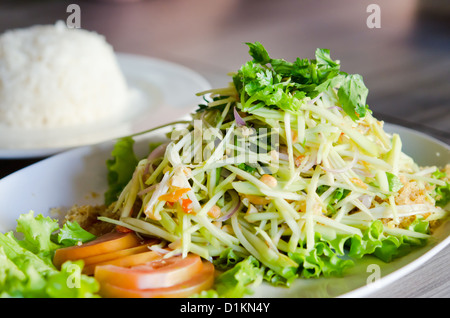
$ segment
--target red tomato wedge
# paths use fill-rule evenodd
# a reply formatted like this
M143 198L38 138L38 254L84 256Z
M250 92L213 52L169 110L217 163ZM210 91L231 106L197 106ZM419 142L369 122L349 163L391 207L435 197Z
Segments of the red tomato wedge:
M146 245L146 250L138 253L126 255L121 257L111 259L96 263L92 263L84 266L82 272L87 275L93 275L97 266L107 265L111 265L127 267L135 266L140 265L162 258L163 254L156 252L148 250Z
M116 225L115 230L116 228L116 231L124 233L132 232L134 231L130 229L120 225Z
M185 298L212 287L214 280L214 268L213 264L207 261L203 261L201 270L190 278L179 284L164 288L142 289L132 289L120 287L108 282L104 282L100 284L100 288L99 295L105 298Z
M193 201L188 198L189 199L182 199L182 208L186 214L187 212L189 215L192 211L192 207L191 206L192 202Z
M97 255L114 252L115 251L126 249L140 245L142 241L134 232L123 233L115 231L101 236L92 241L81 245L62 248L56 250L53 260L54 265L58 268L67 260L77 260Z
M195 254L188 254L186 257L178 256L167 258L163 258L141 265L127 268L113 265L104 265L96 267L94 276L101 285L107 283L116 286L128 289L138 289L161 288L170 287L181 283L188 280L200 272L203 267L201 257Z

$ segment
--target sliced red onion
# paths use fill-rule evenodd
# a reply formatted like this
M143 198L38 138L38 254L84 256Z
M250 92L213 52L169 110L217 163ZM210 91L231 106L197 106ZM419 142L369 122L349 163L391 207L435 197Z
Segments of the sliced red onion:
M169 143L167 142L158 146L151 152L147 158L147 159L149 162L162 156L163 156Z
M352 170L358 174L359 174L366 177L374 177L375 175L375 174L362 169L353 168Z
M138 191L138 196L141 196L155 189L157 185L158 184L155 184L151 186L144 189L139 192Z
M336 106L332 106L327 109L334 109L343 110L343 108L339 106L335 105Z
M279 159L287 161L289 160L289 156L287 154L283 153L279 153Z
M314 98L309 101L308 100L308 104L312 104L311 105L315 103L316 101L322 97L323 93L321 93Z
M370 207L372 203L373 197L369 195L362 195L359 199L363 205L367 208L371 208Z
M246 126L246 123L239 114L235 106L233 110L234 114L235 120L238 127Z
M216 220L217 221L222 222L227 220L233 216L240 208L242 203L240 199L238 199L237 202L237 204L224 215Z
M144 174L148 173L150 163L155 159L156 159L163 156L169 143L167 142L158 146L149 154L147 158L147 162L148 162L144 170Z
M170 250L163 248L157 245L153 245L148 248L153 251L164 255L165 254L169 253L170 251Z
M308 161L305 165L301 170L301 172L306 172L310 170L311 168L317 164L317 155L316 153L312 153L312 154Z
M281 146L279 147L279 151L278 153L279 159L288 161L289 159L287 147Z

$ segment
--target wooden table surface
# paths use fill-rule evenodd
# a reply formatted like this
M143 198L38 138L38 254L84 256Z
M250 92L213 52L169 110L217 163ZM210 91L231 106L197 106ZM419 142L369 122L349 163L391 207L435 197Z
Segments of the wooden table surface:
M369 90L368 102L376 117L386 121L415 129L450 144L450 5L449 1L389 0L366 1L362 0L308 0L304 1L280 0L181 0L163 1L151 0L115 2L111 1L39 1L3 0L0 4L0 31L39 24L51 24L68 18L67 6L73 2L81 7L81 27L103 34L116 51L160 58L184 65L203 75L214 86L225 86L229 79L226 74L235 70L248 59L248 49L243 42L261 41L272 56L292 60L298 57L312 58L317 47L329 48L334 59L340 59L343 71L361 74ZM426 264L393 284L374 293L370 297L450 297L449 268L450 248L446 248ZM44 158L0 160L0 178ZM374 2L380 9L380 28L370 28L367 22L372 11L368 12L368 6Z

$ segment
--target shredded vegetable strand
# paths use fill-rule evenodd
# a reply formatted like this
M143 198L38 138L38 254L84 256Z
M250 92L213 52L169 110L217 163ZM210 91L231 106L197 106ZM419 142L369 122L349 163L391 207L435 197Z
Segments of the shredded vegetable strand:
M241 255L252 255L279 275L285 275L287 268L301 266L289 258L289 253L311 253L319 242L323 243L343 237L365 239L364 231L377 221L382 224L383 235L406 236L419 239L428 238L428 234L413 230L410 223L421 221L439 221L447 217L447 210L436 205L436 198L428 193L436 187L445 187L449 179L435 177L442 171L434 167L421 169L403 153L400 136L385 133L382 122L375 119L365 108L349 109L348 99L364 95L364 91L354 95L346 91L348 78L336 71L336 77L317 86L317 91L302 90L304 85L295 82L295 78L278 74L270 63L259 65L255 59L237 73L229 87L212 89L197 94L205 97L205 102L194 115L187 129L173 131L178 134L164 145L166 151L149 163L145 159L138 164L131 179L122 191L114 205L114 212L120 211L120 220L101 217L104 221L124 226L144 234L159 237L170 242L177 242L175 250L185 256L190 252L196 253L209 260L230 249ZM183 188L181 196L172 195ZM133 211L135 206L141 206L139 212ZM257 75L246 76L255 70ZM321 65L328 62L320 58Z

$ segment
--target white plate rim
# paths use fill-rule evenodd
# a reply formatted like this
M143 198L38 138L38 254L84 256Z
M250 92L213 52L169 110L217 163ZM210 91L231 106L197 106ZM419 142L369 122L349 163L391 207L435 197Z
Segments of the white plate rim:
M138 63L148 67L157 66L167 71L178 73L188 78L191 86L197 86L197 91L192 91L192 95L185 97L195 98L195 93L212 88L211 84L204 76L190 68L181 64L159 58L136 54L120 52L115 52L119 65L122 63ZM43 158L74 148L91 144L93 143L85 143L87 144L51 147L23 148L19 147L15 148L0 148L0 159L24 159ZM96 143L119 137L121 136L111 136L95 142ZM186 116L196 108L195 107L185 109ZM136 133L137 131L132 132Z

